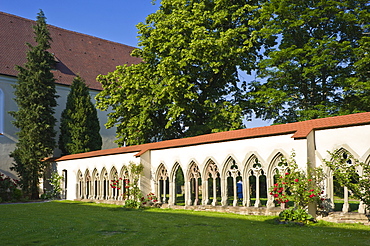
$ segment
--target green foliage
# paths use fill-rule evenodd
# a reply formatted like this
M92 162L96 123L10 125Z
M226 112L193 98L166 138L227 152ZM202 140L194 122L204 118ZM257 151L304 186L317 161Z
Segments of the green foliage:
M316 1L273 0L264 1L260 10L260 16L256 21L255 25L260 27L256 33L260 40L265 44L264 57L258 64L258 77L263 80L251 84L250 100L255 106L257 116L266 119L274 119L274 123L284 123L300 121L368 110L370 98L370 87L368 67L369 63L369 40L370 6L367 0L351 1L347 0L343 1L336 0L330 1L322 0Z
M100 150L102 145L102 139L100 135L100 127L96 109L91 101L89 90L84 81L79 75L73 81L70 92L67 99L66 108L62 111L60 130L61 133L59 137L59 147L64 155L80 153L97 150Z
M308 169L307 173L299 169L294 159L294 153L290 159L291 160L285 160L283 157L280 163L284 167L285 173L278 173L278 177L277 181L274 186L270 188L270 195L273 195L275 200L279 204L284 203L288 203L289 201L293 201L296 208L303 209L307 208L309 203L314 203L319 204L323 198L321 196L323 193L322 181L324 180L325 176L321 168Z
M141 163L137 165L131 161L127 168L126 173L128 176L123 179L122 177L117 180L111 180L111 182L110 187L114 189L120 190L120 189L124 188L123 199L125 201L124 206L126 208L137 208L141 207L144 200L144 198L141 189L140 191L139 183L140 177L142 174L144 167ZM121 182L123 182L123 186L122 188Z
M62 190L61 183L63 180L63 176L59 175L57 172L53 172L50 179L49 180L51 185L53 189L52 191L53 197L61 199L60 198Z
M14 86L15 101L18 107L18 111L9 112L14 118L13 125L19 129L18 136L18 141L16 144L16 148L10 155L14 160L12 170L16 171L20 178L20 182L24 195L34 199L39 199L38 183L47 164L41 160L52 155L55 145L55 133L54 128L56 121L54 114L54 108L57 104L56 99L55 81L51 70L54 63L53 55L47 51L50 47L51 38L46 23L44 14L41 10L37 17L36 25L33 27L35 36L36 46L28 45L29 49L27 52L27 62L24 67L16 66L19 72L17 82Z
M332 152L329 152L331 159L329 160L324 160L326 165L330 168L337 181L342 187L346 186L351 192L353 197L362 201L366 204L367 208L370 209L370 165L361 162L348 152L343 150L336 150Z
M210 0L201 1L187 0L162 0L160 9L147 17L146 22L138 24L140 43L140 49L134 50L133 55L143 59L143 63L129 66L119 66L114 72L97 77L104 89L96 98L98 108L103 110L112 109L106 127L117 126L117 144L122 145L126 144L130 145L176 138L186 137L209 133L238 129L242 127L243 114L251 112L244 106L242 86L246 81L239 81L238 68L249 73L254 68L257 57L258 44L250 37L253 30L248 23L254 16L257 7L250 5L254 3L240 0L231 1L221 0L216 1Z
M18 180L15 180L9 177L4 175L5 174L0 173L0 202L16 200L19 200L21 195L18 189Z
M302 209L290 208L282 211L279 215L279 220L283 222L294 222L308 224L309 222L313 222L314 220L313 216L309 214L306 210Z

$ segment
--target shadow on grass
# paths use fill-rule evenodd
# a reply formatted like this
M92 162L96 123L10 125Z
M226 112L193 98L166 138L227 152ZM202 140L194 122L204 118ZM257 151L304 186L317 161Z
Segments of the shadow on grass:
M37 241L39 245L58 245L62 244L75 245L120 245L125 244L136 245L271 245L370 245L370 227L358 225L350 225L321 222L312 225L304 226L278 225L275 221L275 216L250 216L213 212L207 212L150 208L146 209L125 209L121 206L102 204L62 201L36 204L14 205L0 206L0 212L2 216L2 231L0 238L2 244L12 244L16 237L18 245L27 245Z

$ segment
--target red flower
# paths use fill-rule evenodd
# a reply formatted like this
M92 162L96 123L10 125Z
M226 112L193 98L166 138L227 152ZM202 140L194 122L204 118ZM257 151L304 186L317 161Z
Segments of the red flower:
M311 192L312 192L315 190L313 189L308 190Z
M279 195L278 194L274 194L274 197L278 197Z
M308 179L308 181L312 181L312 179Z
M274 186L278 186L278 183L275 183Z
M298 182L299 182L299 179L296 179L293 181Z
M285 172L285 175L289 175L288 171L286 174Z

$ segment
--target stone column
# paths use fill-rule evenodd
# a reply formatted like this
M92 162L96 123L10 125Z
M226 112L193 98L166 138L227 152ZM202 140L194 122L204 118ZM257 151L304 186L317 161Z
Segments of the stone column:
M163 196L162 203L166 203L167 202L166 193L167 193L166 188L166 180L165 179L161 180L163 181Z
M174 180L169 180L169 202L168 200L169 205L174 205L176 201L176 187L175 182L172 181Z
M202 182L203 193L202 198L202 205L207 205L209 202L209 191L208 193L209 188L208 179L204 179Z
M217 205L217 191L216 182L216 178L213 178L213 198L212 205L215 206Z
M343 205L342 212L346 212L345 213L349 212L349 202L348 193L348 189L345 185L344 190L344 201Z

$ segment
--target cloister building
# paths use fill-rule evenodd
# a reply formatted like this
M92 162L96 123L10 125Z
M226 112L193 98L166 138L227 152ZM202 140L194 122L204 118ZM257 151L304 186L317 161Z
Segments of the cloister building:
M305 170L309 167L322 167L327 176L324 186L324 195L332 204L334 200L334 193L333 176L329 168L325 166L325 160L331 160L329 152L340 151L351 154L360 161L369 164L370 160L370 112L310 120L301 122L216 133L186 138L90 152L65 156L55 159L54 166L60 175L64 176L63 193L66 200L120 201L125 190L112 189L109 183L113 180L121 180L123 188L125 180L129 179L127 168L130 163L141 164L145 167L139 183L144 194L152 192L156 194L161 202L169 206L178 205L197 206L263 207L270 208L275 207L274 201L268 190L273 184L275 175L279 169L285 168L279 165L283 157L287 159L295 152L295 160L301 169ZM348 211L348 190L344 187L344 200L343 211ZM358 211L365 212L365 207L361 201ZM237 184L242 184L240 191Z

